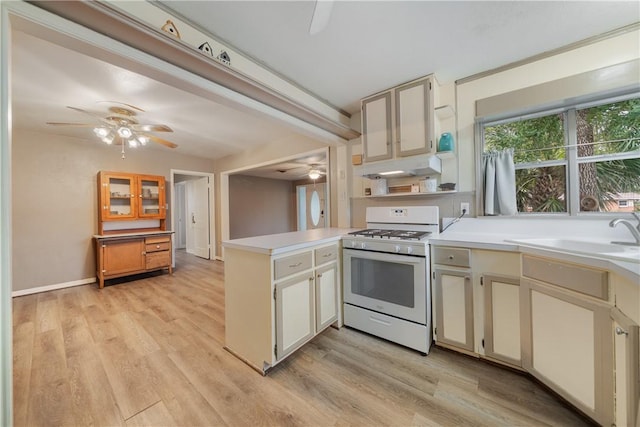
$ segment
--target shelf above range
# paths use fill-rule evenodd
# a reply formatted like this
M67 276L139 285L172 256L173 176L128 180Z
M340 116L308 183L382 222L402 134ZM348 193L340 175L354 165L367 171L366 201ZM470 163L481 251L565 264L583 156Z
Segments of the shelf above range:
M374 195L358 196L352 198L354 199L364 199L377 198L410 197L431 197L449 194L454 194L458 192L457 190L451 190L449 191L423 192L412 192L392 193L381 195Z

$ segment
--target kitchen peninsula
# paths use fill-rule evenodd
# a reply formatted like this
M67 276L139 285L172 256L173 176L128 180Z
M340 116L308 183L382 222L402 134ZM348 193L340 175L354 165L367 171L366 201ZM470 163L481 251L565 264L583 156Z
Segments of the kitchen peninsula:
M323 330L333 324L341 326L341 236L353 230L337 228L316 229L224 241L225 261L225 348L264 375L268 370Z

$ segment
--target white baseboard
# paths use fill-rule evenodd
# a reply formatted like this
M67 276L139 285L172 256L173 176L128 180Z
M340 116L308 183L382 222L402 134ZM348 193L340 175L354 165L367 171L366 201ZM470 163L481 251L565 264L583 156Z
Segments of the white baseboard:
M90 278L83 279L67 282L44 286L38 287L15 291L12 292L12 297L16 297L49 291L67 288L77 286L93 283L96 283L96 277L92 277Z

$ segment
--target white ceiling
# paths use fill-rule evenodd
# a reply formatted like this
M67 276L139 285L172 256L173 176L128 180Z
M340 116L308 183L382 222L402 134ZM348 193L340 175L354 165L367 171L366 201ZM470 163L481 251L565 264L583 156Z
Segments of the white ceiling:
M308 31L315 1L174 1L160 0L163 4L220 39L264 63L272 69L334 105L350 113L358 112L360 99L377 92L434 72L441 82L449 82L514 62L640 21L640 2L632 1L334 1L328 25L318 34L311 36Z
M308 29L314 5L313 1L163 1L163 7L169 7L236 49L242 51L335 106L350 113L358 111L360 98L420 76L435 73L441 82L451 81L516 61L640 21L640 3L635 1L622 2L526 1L473 2L461 1L336 1L327 27L317 35L309 36ZM17 31L12 38L13 72L12 78L14 127L72 136L98 144L90 129L46 126L46 121L83 122L91 117L65 108L69 105L97 112L106 112L108 104L95 101L117 101L135 105L145 110L138 118L141 123L165 123L176 132L158 135L179 144L177 152L215 159L276 140L295 140L298 135L291 127L256 114L242 112L127 70Z

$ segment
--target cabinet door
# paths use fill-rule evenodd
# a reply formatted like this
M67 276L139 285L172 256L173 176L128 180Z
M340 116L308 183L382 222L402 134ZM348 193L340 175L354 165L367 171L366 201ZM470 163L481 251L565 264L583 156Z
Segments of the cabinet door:
M519 278L490 275L482 275L482 282L484 289L485 313L485 355L517 366L522 366L521 359L521 336L520 293Z
M436 309L437 317L436 321L437 341L474 352L473 315L473 290L469 272L463 271L447 270L435 268Z
M166 217L165 179L161 176L138 175L137 178L138 213L138 217L142 218L157 219L162 219Z
M387 92L375 97L362 101L363 139L364 160L368 162L389 159L392 157L391 92Z
M611 312L615 359L614 379L615 385L615 426L636 425L640 395L639 348L639 327L618 309L614 307Z
M102 220L125 219L137 218L137 205L135 197L136 193L136 184L135 175L123 173L105 173L100 175L102 199L100 210Z
M136 239L114 240L102 243L101 247L103 258L103 269L102 273L106 276L123 274L131 272L141 271L145 269L144 240L140 238Z
M315 291L316 305L316 331L318 332L335 322L338 318L338 295L337 266L335 262L320 269L316 269L316 287Z
M406 85L396 89L395 94L396 118L396 136L397 150L396 152L398 156L406 156L420 154L430 152L433 146L431 134L431 123L429 117L430 81L424 80Z
M278 360L290 353L302 344L315 335L314 289L314 277L307 274L303 274L275 285L276 293L276 356Z
M523 316L527 337L525 343L527 356L523 355L523 367L559 394L602 425L611 425L613 421L613 348L611 338L610 308L607 304L585 296L528 279L521 279L521 292L526 292Z

